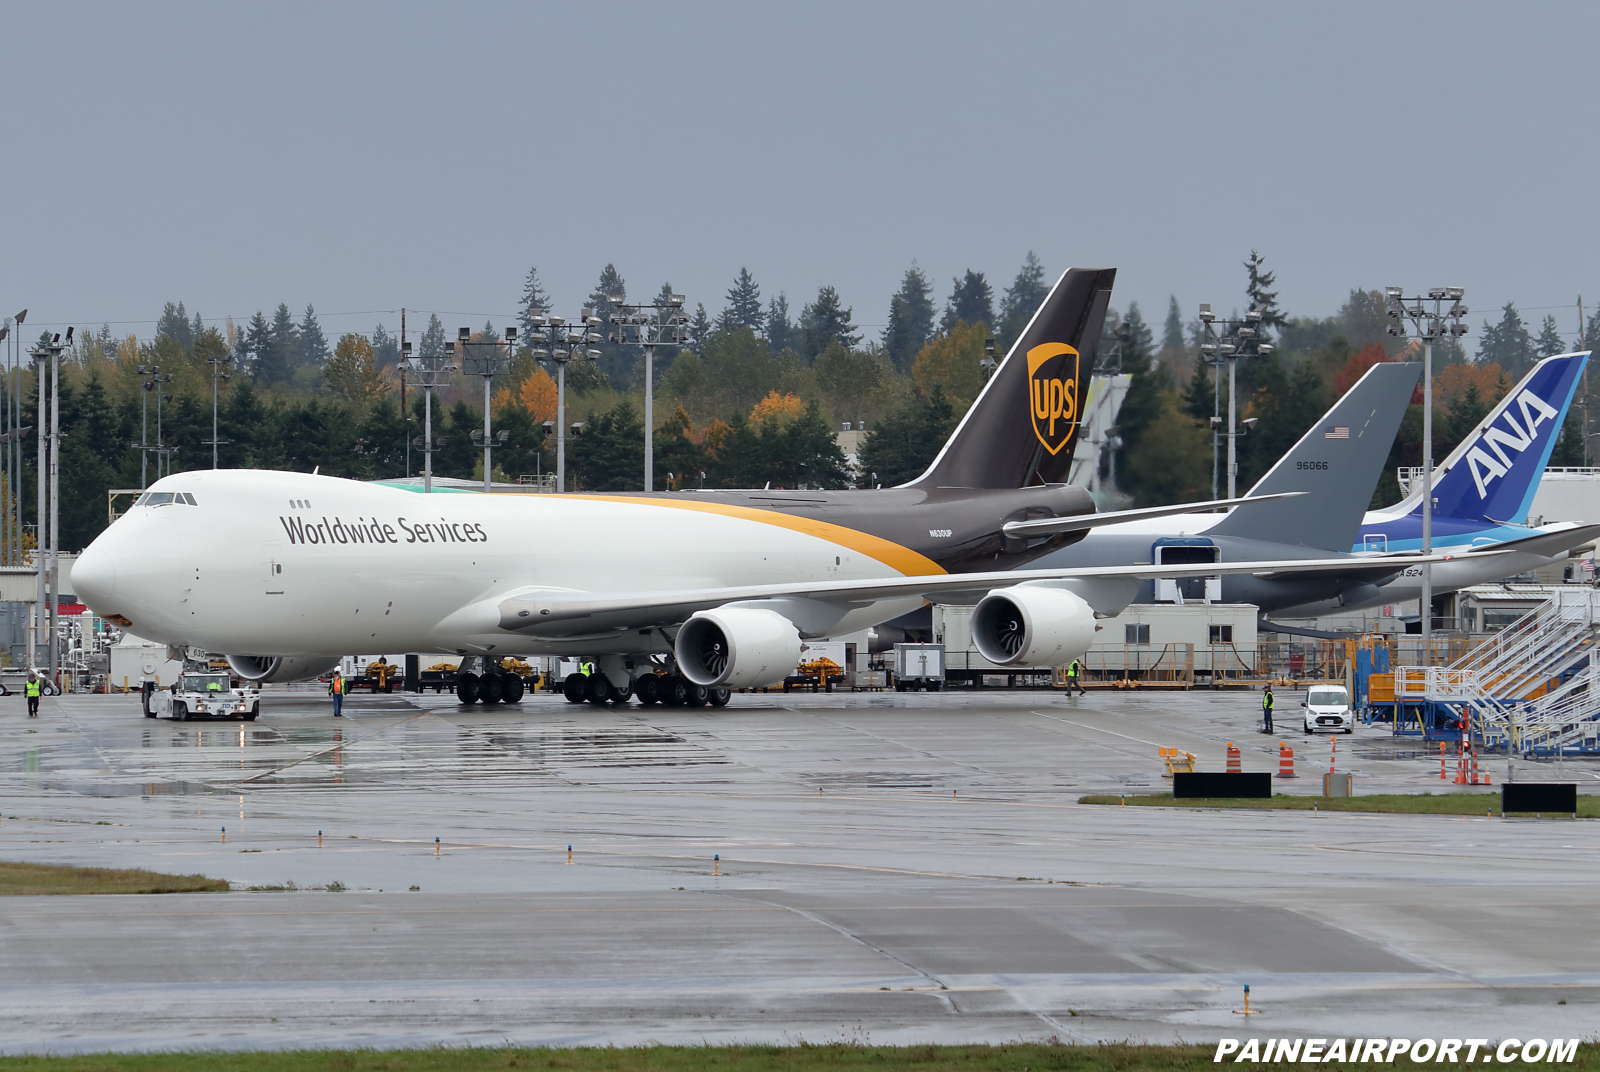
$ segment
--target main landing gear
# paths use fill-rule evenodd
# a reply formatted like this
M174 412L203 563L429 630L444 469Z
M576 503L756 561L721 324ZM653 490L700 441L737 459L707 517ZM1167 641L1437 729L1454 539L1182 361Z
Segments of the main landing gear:
M526 688L523 679L517 674L501 671L493 671L483 674L468 671L458 674L456 693L461 704L472 704L480 701L487 705L498 703L518 703L523 697Z
M588 702L597 705L609 703L620 705L627 702L631 693L643 706L658 703L668 706L726 706L732 691L725 687L708 687L697 685L678 675L647 673L639 675L629 687L615 687L603 673L589 675L569 674L564 683L564 695L572 703Z

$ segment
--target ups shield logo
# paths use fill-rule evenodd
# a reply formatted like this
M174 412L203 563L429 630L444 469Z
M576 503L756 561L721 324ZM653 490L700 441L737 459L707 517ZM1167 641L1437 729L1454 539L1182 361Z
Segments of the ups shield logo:
M1069 440L1078 418L1078 398L1080 354L1073 347L1060 343L1045 343L1030 349L1026 355L1029 378L1030 413L1036 436L1050 454L1058 454Z

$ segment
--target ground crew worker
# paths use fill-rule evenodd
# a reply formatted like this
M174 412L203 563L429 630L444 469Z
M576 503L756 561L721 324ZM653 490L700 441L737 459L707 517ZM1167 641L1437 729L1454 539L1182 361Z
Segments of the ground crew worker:
M42 691L42 682L35 672L30 671L25 686L25 692L27 699L28 717L36 717Z
M333 697L334 717L342 717L342 701L345 690L345 683L339 671L335 669L332 674L329 683L329 694Z
M1263 726L1261 732L1270 734L1274 732L1273 727L1273 710L1275 702L1270 684L1266 686L1262 702Z
M1070 697L1075 687L1081 695L1086 695L1086 691L1081 684L1081 673L1082 667L1080 661L1075 657L1067 667L1067 692Z

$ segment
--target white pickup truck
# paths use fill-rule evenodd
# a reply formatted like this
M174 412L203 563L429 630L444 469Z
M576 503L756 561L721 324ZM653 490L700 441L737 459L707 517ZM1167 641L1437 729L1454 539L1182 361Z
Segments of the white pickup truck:
M208 672L184 672L170 689L147 691L144 696L144 713L147 718L170 718L176 721L204 719L234 719L253 722L259 714L260 689L252 686L233 688L228 673Z

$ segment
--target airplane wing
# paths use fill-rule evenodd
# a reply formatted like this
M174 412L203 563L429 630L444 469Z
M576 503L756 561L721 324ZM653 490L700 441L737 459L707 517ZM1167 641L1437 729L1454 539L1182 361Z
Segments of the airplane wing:
M1067 517L1008 522L1003 527L1004 535L1016 537L1031 537L1081 531L1124 522L1152 519L1191 513L1203 513L1217 508L1232 507L1300 496L1308 493L1301 491L1293 491L1260 496L1187 503L1161 507L1078 515Z
M920 598L935 602L952 602L952 597L1034 582L1071 581L1098 582L1250 573L1265 576L1314 570L1364 571L1360 560L1346 556L1340 558L1204 564L1144 565L1003 571L824 582L805 582L612 595L559 589L529 589L475 603L451 616L450 626L485 629L492 622L499 631L548 637L679 624L697 611L748 600L814 600L837 605L862 604L894 598ZM1382 574L1395 573L1414 563L1449 561L1454 554L1384 559Z
M1558 526L1549 526L1535 531L1528 536L1494 543L1489 543L1473 547L1469 553L1476 554L1493 551L1514 551L1550 557L1571 551L1600 536L1600 524L1586 524L1570 523Z

